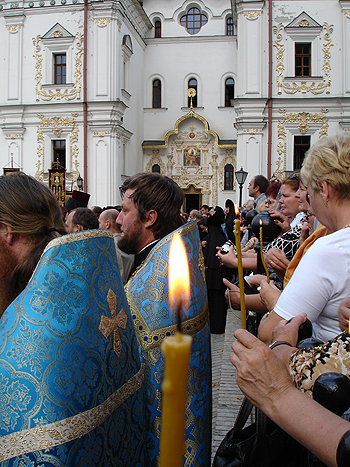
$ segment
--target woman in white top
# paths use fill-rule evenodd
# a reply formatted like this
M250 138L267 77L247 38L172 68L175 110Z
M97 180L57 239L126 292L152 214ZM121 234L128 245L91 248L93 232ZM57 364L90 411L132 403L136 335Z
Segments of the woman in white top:
M326 227L335 233L319 239L312 245L300 262L290 281L280 297L276 305L267 318L261 324L259 328L259 338L267 343L271 343L271 333L280 320L291 318L304 311L313 324L314 336L323 341L333 338L340 333L338 318L338 309L342 300L350 294L350 216L350 136L339 135L335 137L322 138L311 148L304 162L301 174L304 185L307 186L311 207L317 219ZM263 280L261 294L267 298L275 292L272 284Z

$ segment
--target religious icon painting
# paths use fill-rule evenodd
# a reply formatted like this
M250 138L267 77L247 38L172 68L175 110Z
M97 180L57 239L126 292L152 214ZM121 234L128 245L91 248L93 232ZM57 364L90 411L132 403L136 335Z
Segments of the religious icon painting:
M184 166L200 166L200 150L195 146L188 146L184 151Z

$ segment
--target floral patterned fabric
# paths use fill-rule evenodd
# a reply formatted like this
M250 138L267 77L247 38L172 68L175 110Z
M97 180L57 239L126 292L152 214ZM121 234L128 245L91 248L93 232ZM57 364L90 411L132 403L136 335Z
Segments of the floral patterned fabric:
M125 287L140 347L141 360L145 367L145 381L144 385L146 404L146 467L159 466L159 455L161 408L161 385L164 374L164 357L160 348L162 342L166 337L176 333L178 319L169 305L168 294L168 264L170 243L176 233L180 234L185 246L189 263L190 279L190 297L182 318L182 330L193 337L188 378L188 396L186 410L186 424L185 435L186 449L184 460L184 467L200 467L210 465L211 447L211 419L212 415L211 400L211 358L207 295L204 274L204 261L201 249L198 230L196 222L190 222L176 230L158 242L150 252L142 265L132 276Z
M118 269L113 237L107 231L93 230L64 236L50 242L26 288L9 307L0 319L0 467L57 467L96 466L112 467L119 465L144 466L144 412L142 384L143 375L133 323Z

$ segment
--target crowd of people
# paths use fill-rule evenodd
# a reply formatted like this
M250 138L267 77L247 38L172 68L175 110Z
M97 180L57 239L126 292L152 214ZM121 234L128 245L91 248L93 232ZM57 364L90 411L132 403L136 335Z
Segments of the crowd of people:
M146 415L144 447L145 465L154 465L159 448L160 378L164 362L160 359L159 345L167 330L171 330L176 321L166 302L167 251L174 231L180 231L192 256L190 260L192 278L191 293L197 302L182 310L184 321L192 323L195 351L191 360L189 380L191 399L186 410L189 452L186 465L210 465L210 418L211 396L210 367L210 333L220 334L225 332L228 307L240 309L240 286L236 283L238 262L235 251L234 220L240 218L242 238L242 261L246 276L245 301L248 313L255 317L256 327L252 332L236 330L231 360L236 369L236 379L244 394L272 420L329 466L349 466L350 454L350 424L347 419L331 412L312 399L312 387L318 375L330 370L350 377L350 339L347 334L350 312L350 138L345 135L321 138L307 153L300 173L294 173L281 180L268 180L262 175L253 176L248 185L249 202L237 210L229 198L224 207L204 205L188 213L181 212L184 199L182 191L174 181L160 174L138 174L126 180L121 188L122 202L121 206L87 207L87 202L70 200L63 212L50 189L21 172L0 177L0 291L0 316L25 289L48 244L63 235L102 229L112 238L121 279L133 317L144 376ZM253 222L255 216L267 216L269 224L278 227L275 238L263 244L264 260L269 270L271 280L261 273L259 236ZM307 318L312 324L314 344L304 348L298 342L298 330ZM209 320L202 320L208 303ZM200 270L202 254L204 259L204 271ZM189 460L192 455L198 464Z

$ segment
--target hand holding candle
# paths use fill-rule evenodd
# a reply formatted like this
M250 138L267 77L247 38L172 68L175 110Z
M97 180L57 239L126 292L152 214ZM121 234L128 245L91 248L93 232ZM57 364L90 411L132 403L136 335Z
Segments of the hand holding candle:
M189 269L185 249L180 237L177 233L171 243L169 258L169 301L177 315L178 323L178 329L174 336L166 337L161 346L165 359L165 373L162 385L162 406L160 452L160 467L182 467L185 450L184 436L185 432L185 415L187 396L187 383L192 337L181 333L180 313L183 303L189 299L190 286L189 281Z
M262 221L261 218L259 222L260 226L260 253L262 264L265 270L267 278L267 281L269 284L270 280L269 273L264 260L263 249L263 234Z
M235 228L234 230L236 246L236 252L238 264L239 285L240 291L240 299L241 317L241 321L242 329L246 329L246 317L245 302L244 285L243 268L242 264L241 243L240 224L240 220L238 217L234 222ZM235 207L236 216L239 214L239 210Z

